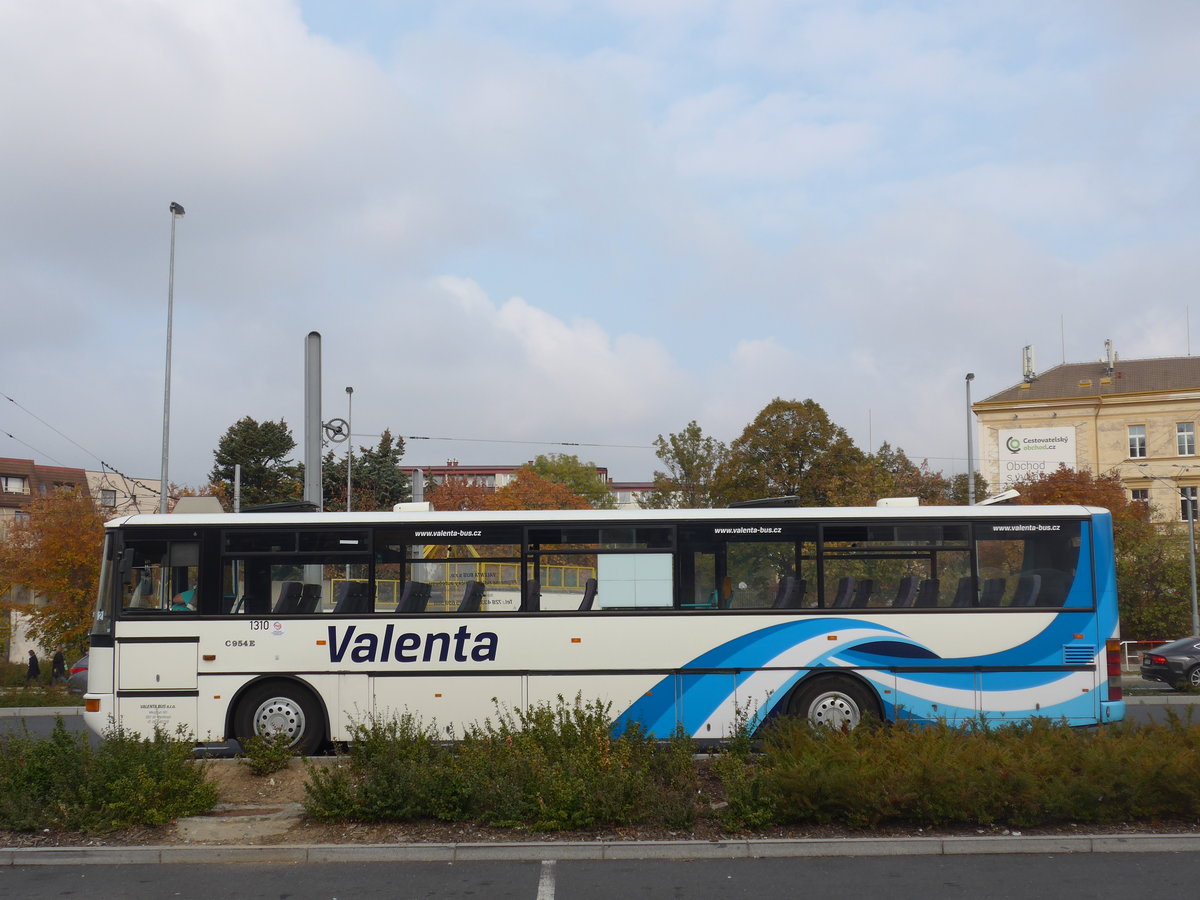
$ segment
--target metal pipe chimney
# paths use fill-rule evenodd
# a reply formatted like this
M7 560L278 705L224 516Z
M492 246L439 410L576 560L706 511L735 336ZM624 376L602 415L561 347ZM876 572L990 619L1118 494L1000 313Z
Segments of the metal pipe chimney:
M305 349L305 408L304 431L304 500L314 504L318 511L323 510L321 439L322 422L321 413L321 335L314 330L307 335Z

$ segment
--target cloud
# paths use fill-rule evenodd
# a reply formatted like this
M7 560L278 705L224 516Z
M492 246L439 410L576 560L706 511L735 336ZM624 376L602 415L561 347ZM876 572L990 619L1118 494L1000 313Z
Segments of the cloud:
M1200 74L1192 7L1183 3L1132 13L1127 3L949 7L931 13L917 3L659 2L368 5L322 9L313 2L72 0L0 6L1 117L0 162L9 173L0 223L0 273L11 344L0 363L0 388L132 475L158 470L170 201L189 209L178 225L172 454L185 481L204 477L218 435L243 414L300 424L304 334L324 334L326 398L336 410L354 385L356 431L455 436L479 443L414 442L410 455L497 461L553 448L485 442L546 440L639 445L694 420L728 441L773 397L817 399L857 440L950 459L962 433L962 374L975 370L980 396L1018 380L1020 346L1037 343L1041 362L1095 357L1110 336L1124 356L1185 352L1183 325L1197 257L1197 132L1189 88ZM52 432L21 418L0 425L66 463L92 464ZM628 478L648 477L655 461L645 451L598 447L590 454Z

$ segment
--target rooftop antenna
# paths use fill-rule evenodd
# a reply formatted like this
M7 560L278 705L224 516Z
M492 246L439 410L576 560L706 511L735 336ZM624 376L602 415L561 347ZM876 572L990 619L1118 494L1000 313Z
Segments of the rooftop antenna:
M1034 350L1034 345L1026 345L1023 349L1023 380L1027 383L1033 382L1037 377Z
M1105 349L1106 355L1100 361L1105 363L1105 369L1104 374L1110 376L1114 373L1117 355L1113 347L1113 343L1111 339L1106 339L1105 344Z

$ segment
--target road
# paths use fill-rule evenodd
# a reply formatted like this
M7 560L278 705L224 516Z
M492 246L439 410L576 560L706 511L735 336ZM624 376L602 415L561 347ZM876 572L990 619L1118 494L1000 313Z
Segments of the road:
M1090 854L1069 855L1000 855L675 861L671 860L522 862L262 864L190 864L127 866L17 866L0 872L5 895L30 900L71 896L210 900L214 897L245 898L522 898L529 900L602 900L609 898L717 898L729 900L781 897L797 900L885 895L890 900L928 900L932 898L969 898L973 900L1051 896L1059 900L1105 896L1192 896L1200 877L1200 853Z

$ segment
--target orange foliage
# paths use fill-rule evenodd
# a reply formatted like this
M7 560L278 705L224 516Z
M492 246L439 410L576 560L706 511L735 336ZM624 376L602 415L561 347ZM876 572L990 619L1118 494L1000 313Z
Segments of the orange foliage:
M1028 476L1014 485L1020 493L1017 503L1035 505L1078 504L1105 508L1113 513L1115 526L1119 529L1123 525L1149 522L1149 506L1131 501L1120 478L1115 473L1096 475L1087 470L1078 471L1061 466L1054 472Z
M546 510L569 509L592 509L591 504L584 498L558 483L549 480L539 475L529 466L523 466L516 471L514 480L486 498L486 510Z
M98 587L104 516L86 493L76 490L62 490L53 495L36 499L26 509L28 517L12 523L0 547L0 606L18 611L29 619L31 637L47 650L62 647L80 651L85 649ZM16 602L12 588L23 587L47 600L44 604L27 605Z
M426 497L437 511L481 510L487 508L486 503L489 495L484 487L455 480L448 480L431 488Z

